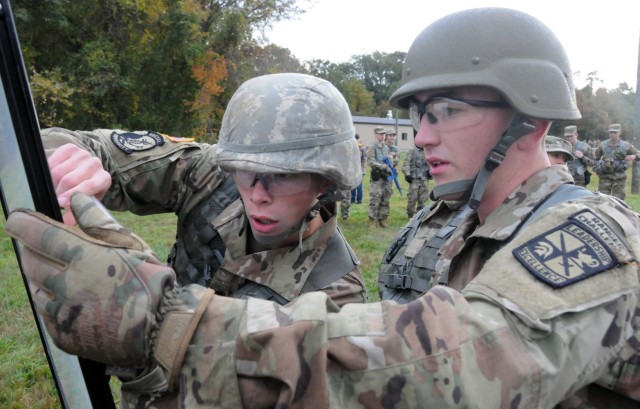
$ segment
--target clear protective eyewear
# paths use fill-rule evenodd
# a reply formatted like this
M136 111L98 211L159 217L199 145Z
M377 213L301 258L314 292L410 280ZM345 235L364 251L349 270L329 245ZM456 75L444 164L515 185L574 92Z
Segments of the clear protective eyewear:
M307 173L259 173L239 170L235 170L233 176L235 183L240 187L248 189L254 187L258 180L262 183L263 187L273 196L284 196L308 191L311 185L311 174Z
M484 117L484 112L482 108L504 108L510 106L505 100L497 101L475 100L437 96L433 96L422 102L412 99L409 103L409 116L415 131L419 130L421 120L424 115L427 115L427 120L432 127L440 131L451 131L468 127L478 124Z

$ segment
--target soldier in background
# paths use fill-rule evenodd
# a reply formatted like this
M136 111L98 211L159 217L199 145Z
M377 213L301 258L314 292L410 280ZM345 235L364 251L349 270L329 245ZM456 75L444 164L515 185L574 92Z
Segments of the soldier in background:
M360 136L356 133L355 137L358 143L359 148L361 153L361 165L363 180L366 173L366 148L360 140ZM363 199L363 187L362 182L356 188L351 190L351 204L361 204Z
M402 80L390 100L391 106L407 109L417 132L415 140L429 162L438 201L412 218L384 257L398 263L397 276L405 270L424 272L432 266L437 270L422 296L405 305L390 301L337 307L322 293L306 294L284 307L265 300L224 298L195 284L180 289L171 283L171 274L133 250L136 242L121 249L72 233L51 220L28 211L12 212L6 224L10 234L25 244L24 265L38 309L59 347L68 352L110 363L134 363L143 367L157 361L169 376L169 387L179 388L182 407L397 408L637 408L640 401L640 284L637 261L640 257L640 222L634 212L612 196L595 194L572 184L571 174L560 166L550 166L543 140L553 121L574 121L580 118L567 55L556 36L538 20L514 9L482 8L460 11L435 21L419 34L406 55ZM435 260L428 256L429 229L448 237ZM456 217L444 220L443 228L436 227L441 209ZM123 281L136 291L123 296L116 290ZM459 215L448 211L451 201L463 202ZM80 215L93 209L80 201L74 208ZM138 314L123 316L122 300ZM129 238L126 232L112 225L114 233ZM92 257L68 250L78 246Z
M381 200L381 214L386 214L386 217L381 216L379 220L379 226L384 228L388 227L390 211L390 202L394 192L395 186L395 181L388 177L391 175L387 175L385 187ZM385 132L385 137L384 142L389 150L389 161L397 173L397 169L399 163L400 153L396 143L396 131L393 129L387 129Z
M374 128L375 141L367 149L367 160L370 170L370 174L369 197L370 195L368 214L370 227L382 226L386 226L389 214L389 203L385 201L385 194L388 182L386 177L392 173L390 167L383 161L390 156L389 149L385 142L385 128L381 127Z
M409 191L407 197L407 215L410 220L415 213L423 208L429 197L429 181L430 177L428 164L425 159L423 150L416 146L408 151L402 166L402 171L406 180L409 185Z
M350 113L340 93L326 81L300 74L278 74L253 79L242 86L229 103L218 145L201 144L146 132L128 132L109 130L74 132L58 128L43 130L43 137L50 156L49 161L57 194L64 199L77 190L100 197L107 207L119 211L129 210L140 215L172 211L178 214L178 241L182 258L172 264L181 285L196 283L215 289L215 293L240 298L254 297L272 300L284 305L302 293L318 290L326 292L337 305L368 300L359 261L336 225L337 189L348 192L361 181L361 166ZM123 407L176 407L176 396L165 394L166 380L157 367L142 373L123 372L123 368L110 368L122 381ZM304 113L305 122L290 121L274 122L279 113L284 116ZM317 147L291 148L296 139L312 138ZM220 195L238 191L242 197L226 202L214 202ZM153 140L157 142L135 152L136 141ZM202 261L192 255L207 255L207 269L197 270ZM259 108L246 109L258 95L263 101ZM87 169L81 175L75 174L74 169ZM87 190L91 185L100 186L98 191ZM328 143L322 138L341 138ZM315 137L321 128L323 137ZM214 215L215 206L222 207Z
M595 162L593 169L599 177L598 191L604 193L612 195L624 200L626 196L626 192L627 170L629 165L629 161L637 160L638 156L637 149L630 143L621 139L621 124L611 124L608 130L609 138L601 143L596 149L594 154Z
M583 186L587 186L590 181L590 173L588 167L593 166L594 162L593 157L593 149L585 142L579 140L579 134L576 125L571 125L564 128L564 137L572 145L572 154L574 158L567 165L576 185Z
M355 188L347 191L342 191L342 195L343 197L340 202L340 211L343 222L344 221L348 220L350 215L350 206L355 203L360 204L362 200L362 180L359 185ZM366 151L360 140L359 134L355 134L355 138L357 142L360 153L361 165L362 172L363 178L365 173L366 159Z
M563 165L567 166L567 164L575 159L571 152L572 148L571 144L567 141L561 138L555 136L547 135L545 138L545 150L549 158L550 163L553 165Z
M348 220L350 215L350 208L352 196L352 189L347 190L341 190L340 211L341 217L343 221Z

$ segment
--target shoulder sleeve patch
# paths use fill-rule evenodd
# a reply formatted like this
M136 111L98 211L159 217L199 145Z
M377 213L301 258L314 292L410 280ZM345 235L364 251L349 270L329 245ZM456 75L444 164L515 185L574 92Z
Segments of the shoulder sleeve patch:
M152 131L138 132L118 132L114 131L111 135L111 140L117 148L123 151L128 155L134 152L146 151L162 145L166 142L164 138L161 134Z
M589 210L585 210L573 215L565 222L559 226L539 235L513 250L513 254L520 263L539 280L555 288L561 288L577 282L611 268L619 263L616 250L624 248L624 244L616 234L609 228L605 222Z

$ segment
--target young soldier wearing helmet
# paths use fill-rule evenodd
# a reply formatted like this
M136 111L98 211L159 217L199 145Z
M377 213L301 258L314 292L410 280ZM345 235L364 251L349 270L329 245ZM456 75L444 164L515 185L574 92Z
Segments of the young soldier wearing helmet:
M306 294L283 308L263 300L236 300L215 296L197 285L154 292L150 312L158 312L163 321L148 329L149 341L138 351L128 345L126 361L159 362L167 373L180 372L179 386L189 404L190 385L197 386L199 405L238 407L476 407L480 408L635 407L640 399L640 316L637 260L640 256L639 223L636 215L615 199L572 187L570 174L560 166L550 166L543 142L552 120L579 119L567 56L555 36L539 21L523 13L508 9L484 8L455 13L433 23L418 36L407 54L401 86L391 97L392 105L409 109L417 127L416 144L423 149L436 184L438 202L414 217L418 225L409 224L400 234L404 237L388 255L398 268L396 274L427 281L426 293L405 305L392 302L347 305L338 311L321 292ZM69 243L64 231L47 220L19 212L10 216L7 229L34 250L56 257L35 239L43 228L51 229ZM444 237L432 274L423 266L414 274L414 263L433 233ZM193 324L194 330L173 331L171 339L187 341L190 349L169 362L163 359L179 349L165 344L167 320ZM47 265L31 252L27 256L33 263L28 274L38 287L47 290L46 279L62 269L54 266L44 275L35 267ZM62 333L54 337L63 349L93 357L98 354L87 334L81 351ZM155 272L149 263L139 267L157 280L169 273ZM131 268L128 276L137 283L150 282ZM79 263L64 272L78 278L83 269ZM83 314L70 332L76 335L82 327ZM110 354L122 349L123 342L116 340ZM92 245L93 252L108 254L102 246Z
M553 165L564 165L568 168L567 164L575 159L575 158L571 152L572 148L571 143L564 139L555 136L547 135L545 138L545 150L549 158L550 163Z
M136 145L134 141L149 137L149 132L126 132L107 130L88 132L73 132L57 128L43 131L43 135L50 149L66 142L72 143L54 151L50 157L54 183L60 196L67 197L75 190L86 191L90 180L98 180L102 191L89 193L98 195L108 207L144 214L161 211L175 211L179 216L179 231L172 264L182 285L197 283L212 287L217 293L238 298L255 297L272 300L285 304L302 293L317 290L326 291L337 305L368 300L358 260L338 228L336 220L336 202L338 189L349 191L361 182L360 155L349 110L339 92L326 81L300 74L278 74L249 80L234 95L228 106L217 146L172 141L158 134L156 144L147 144L148 149L126 152L121 148ZM163 391L148 384L167 385L164 379L149 381L160 374L156 372L123 384L124 406L140 407L151 404L158 406L157 396ZM204 257L208 269L196 269ZM218 170L218 166L231 174L231 179ZM233 195L237 186L241 199ZM90 170L74 173L73 168ZM142 391L135 386L147 383Z
M626 191L627 171L630 161L634 161L638 159L638 150L629 142L621 139L622 128L620 124L610 124L608 131L609 137L606 141L601 142L594 152L595 163L593 169L599 175L598 192L612 195L624 200L626 197Z

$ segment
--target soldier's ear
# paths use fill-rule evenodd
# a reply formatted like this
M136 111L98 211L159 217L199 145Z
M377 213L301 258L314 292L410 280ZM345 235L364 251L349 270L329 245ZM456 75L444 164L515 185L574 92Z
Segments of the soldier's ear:
M526 124L532 125L533 129L527 134L520 137L516 143L519 149L523 150L536 149L541 146L544 149L544 140L547 133L551 125L551 122L547 120L533 119L528 119Z

